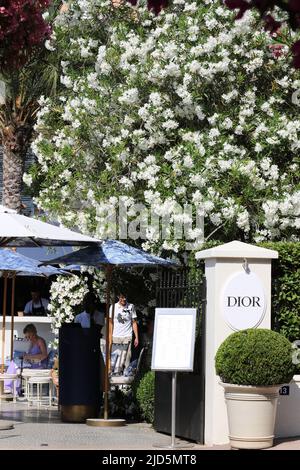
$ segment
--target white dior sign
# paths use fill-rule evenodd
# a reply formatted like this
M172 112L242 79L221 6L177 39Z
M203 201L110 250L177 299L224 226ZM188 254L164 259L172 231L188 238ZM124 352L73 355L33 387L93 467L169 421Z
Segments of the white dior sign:
M250 328L255 328L260 324L264 317L266 309L266 302L264 290L262 283L258 276L251 272L248 273L244 271L233 275L225 285L221 298L221 310L225 320L229 327L235 331Z

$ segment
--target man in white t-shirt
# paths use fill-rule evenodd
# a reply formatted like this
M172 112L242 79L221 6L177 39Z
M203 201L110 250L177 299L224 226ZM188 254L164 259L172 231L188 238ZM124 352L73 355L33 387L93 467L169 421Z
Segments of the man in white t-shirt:
M112 367L115 373L121 373L124 367L128 367L130 362L131 354L131 349L132 333L134 333L134 347L138 347L139 341L137 318L136 312L133 304L129 304L124 294L120 293L118 302L110 307L109 314L109 320L110 330L112 333L112 355L117 352L118 357L116 363L113 368L113 360L112 363Z
M24 314L26 315L39 316L43 316L47 315L47 310L49 302L47 299L41 297L40 291L36 290L32 290L31 293L32 300L26 303L24 310Z

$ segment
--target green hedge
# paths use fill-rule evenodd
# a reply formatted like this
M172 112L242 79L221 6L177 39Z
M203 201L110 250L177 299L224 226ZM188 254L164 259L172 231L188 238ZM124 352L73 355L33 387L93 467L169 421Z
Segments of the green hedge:
M268 242L260 244L262 247L278 251L280 259L272 261L272 278L273 282L272 289L272 311L273 329L281 333L291 341L296 339L300 339L300 242Z
M153 371L148 371L143 377L140 381L137 388L136 393L136 399L140 409L142 416L146 422L153 424L154 420L154 395L155 379L155 375Z

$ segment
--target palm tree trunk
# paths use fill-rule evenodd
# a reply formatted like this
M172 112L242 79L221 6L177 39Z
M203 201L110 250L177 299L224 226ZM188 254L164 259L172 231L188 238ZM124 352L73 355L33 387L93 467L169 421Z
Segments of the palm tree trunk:
M22 205L21 198L22 183L23 183L24 158L27 152L29 145L29 137L27 128L10 125L2 129L3 161L3 185L2 204L8 208L16 210L17 212L21 212Z

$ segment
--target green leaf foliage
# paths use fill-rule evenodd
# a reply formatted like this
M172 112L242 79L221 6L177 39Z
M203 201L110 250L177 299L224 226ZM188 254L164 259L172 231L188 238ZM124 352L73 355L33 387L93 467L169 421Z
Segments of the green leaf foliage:
M136 398L141 411L141 413L146 422L153 424L154 420L154 401L155 379L155 375L153 371L148 371L144 376L139 383L136 393Z
M222 343L217 352L215 359L216 372L220 377L224 383L230 383L240 385L265 386L289 383L295 372L295 366L292 361L292 346L288 339L276 332L265 329L247 329L232 334Z
M291 341L293 341L300 338L300 242L267 242L260 245L265 248L278 251L279 256L278 260L272 260L272 277L273 281L272 290L272 307L273 329L281 333Z

